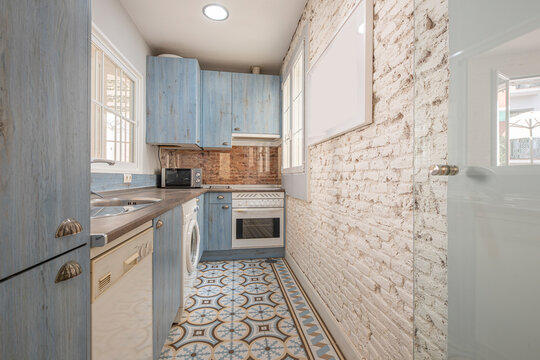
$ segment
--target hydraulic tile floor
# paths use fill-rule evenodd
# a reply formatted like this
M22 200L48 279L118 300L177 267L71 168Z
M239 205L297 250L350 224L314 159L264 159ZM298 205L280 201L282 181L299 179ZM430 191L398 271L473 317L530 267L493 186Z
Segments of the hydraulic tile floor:
M340 359L344 359L337 346L295 278L285 260L279 259L274 263L268 263L264 260L253 260L210 262L200 263L195 293L189 300L181 322L171 328L166 344L161 353L160 359L186 359L247 360Z

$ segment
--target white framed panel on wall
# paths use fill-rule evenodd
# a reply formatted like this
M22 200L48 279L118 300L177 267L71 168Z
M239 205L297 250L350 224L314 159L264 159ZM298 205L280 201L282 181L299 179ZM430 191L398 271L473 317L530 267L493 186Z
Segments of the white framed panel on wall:
M317 144L355 129L368 125L372 122L372 76L373 42L373 0L364 0L356 6L335 35L333 39L318 59L311 67L307 75L306 112L306 140L308 146Z

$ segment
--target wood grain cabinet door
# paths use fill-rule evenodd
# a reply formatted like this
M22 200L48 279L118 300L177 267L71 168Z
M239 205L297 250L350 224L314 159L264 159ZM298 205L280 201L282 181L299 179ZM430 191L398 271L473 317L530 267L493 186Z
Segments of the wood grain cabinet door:
M225 204L209 203L207 211L208 217L208 225L207 242L208 250L212 251L215 250L228 250L232 249L232 213L231 204Z
M89 359L90 319L90 294L89 290L90 276L90 259L89 246L85 245L30 269L0 283L0 309L2 309L2 320L0 326L0 359L43 359L76 360Z
M200 132L200 68L197 59L184 59L148 56L147 60L146 107L147 116L146 121L146 142L150 144L168 144L172 145L179 144L190 144L201 145Z
M205 222L206 215L205 214L205 194L201 195L197 198L197 204L199 207L197 215L197 221L199 226L200 240L200 253L202 256L202 254L206 249L206 234L207 232Z
M280 76L255 74L233 73L232 80L233 98L232 96L233 133L239 133L280 135L281 131L280 80Z
M208 148L231 148L232 136L232 107L232 73L228 72L206 71L201 71L202 91L202 114L203 136L203 147Z
M153 311L154 359L158 358L166 339L177 312L182 303L182 294L181 290L182 280L181 276L182 272L182 268L181 257L183 254L181 247L182 225L182 207L176 207L153 220L154 232L153 275Z
M90 34L90 0L0 0L0 106L0 280L88 242L90 223L90 106L89 88ZM80 227L73 222L56 237L57 230L64 221L71 218L78 222ZM72 235L68 234L78 231L82 226L82 232Z

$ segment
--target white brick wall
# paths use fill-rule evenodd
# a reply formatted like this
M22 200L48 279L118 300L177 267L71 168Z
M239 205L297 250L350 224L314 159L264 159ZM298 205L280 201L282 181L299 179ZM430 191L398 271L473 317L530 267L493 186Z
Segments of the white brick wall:
M414 246L415 270L415 359L447 359L447 223L446 219L447 181L446 177L428 177L428 169L431 164L447 163L447 135L449 68L448 61L448 0L416 0L415 5L416 48L415 53L415 176L415 242Z
M414 53L414 31L413 0L374 0L374 41L373 124L362 130L353 131L309 149L312 203L288 197L287 208L287 250L342 326L359 353L366 359L411 359L413 355L413 119L414 94L413 77ZM309 42L309 67L316 61L341 23L359 0L309 0L292 43L293 48L306 22L310 21ZM283 60L286 67L290 54Z

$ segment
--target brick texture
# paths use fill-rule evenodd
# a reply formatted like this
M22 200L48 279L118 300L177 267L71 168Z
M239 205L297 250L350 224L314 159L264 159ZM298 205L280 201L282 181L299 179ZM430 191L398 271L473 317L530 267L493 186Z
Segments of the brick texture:
M415 346L414 351L415 359L447 359L447 307L448 303L447 290L447 177L429 177L428 169L431 164L447 163L447 138L449 75L448 24L448 0L415 0L415 26L416 30L415 49L415 168L414 176L415 210L414 254L415 304Z
M287 252L292 257L341 325L361 356L366 359L413 359L413 169L414 145L413 126L414 87L413 80L414 56L414 0L374 0L373 124L362 130L356 130L309 148L311 202L302 201L291 197L287 198ZM293 49L305 24L309 23L309 68L315 63L358 0L309 0L291 45ZM290 54L285 57L283 67L287 66Z
M231 150L206 150L202 151L175 149L162 149L160 159L162 166L166 167L203 168L203 184L246 184L251 185L268 184L281 185L281 174L280 170L281 158L281 147L255 146L233 146Z

